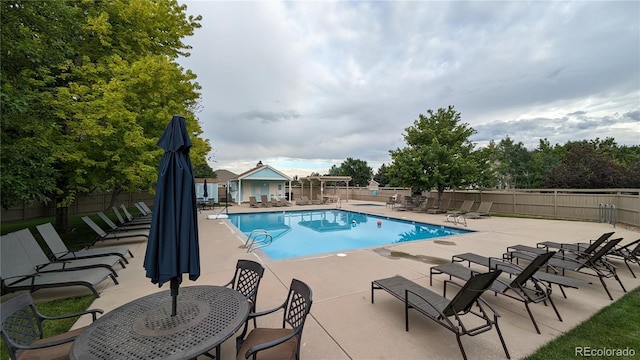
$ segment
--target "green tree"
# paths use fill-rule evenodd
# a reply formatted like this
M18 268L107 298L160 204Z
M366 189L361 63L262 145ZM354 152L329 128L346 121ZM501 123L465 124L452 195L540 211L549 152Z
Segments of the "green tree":
M515 143L509 136L499 142L496 147L497 155L497 172L503 186L507 188L529 188L531 184L530 177L530 169L531 155L521 142Z
M603 188L613 188L618 187L618 179L622 178L623 167L615 163L611 157L598 151L597 142L582 141L578 142L568 142L564 147L568 150L560 162L550 170L545 182L547 187L556 188L582 188L586 189Z
M465 188L478 185L487 164L481 157L481 153L474 153L474 145L469 139L476 131L466 123L461 123L460 113L455 110L452 105L445 109L441 108L436 111L428 110L426 116L421 113L412 126L406 128L403 134L407 147L389 151L393 161L389 169L389 176L403 186L410 187L414 193L418 193L435 188L438 192L438 204L444 191L448 188Z
M391 178L388 175L388 167L387 165L383 163L378 170L374 176L373 179L381 185L379 186L393 186L391 182Z
M80 194L102 189L111 189L115 195L122 190L150 189L156 180L157 168L161 151L155 144L173 114L185 115L193 144L191 154L194 165L205 163L205 155L211 150L208 141L200 138L202 131L194 113L199 97L195 74L180 67L175 60L179 55L188 56L188 48L181 39L192 34L201 17L186 17L185 7L172 0L150 2L117 0L106 2L15 2L13 6L3 6L3 55L23 51L28 55L34 51L46 51L48 44L39 49L26 42L9 43L10 47L5 48L5 14L10 13L9 19L31 38L41 37L40 23L47 24L51 33L61 35L56 39L61 56L43 56L42 65L33 67L49 69L40 74L28 69L22 72L23 76L5 84L5 74L13 71L3 63L3 89L18 86L17 79L35 84L31 90L40 100L35 109L26 113L44 129L33 137L48 151L37 158L27 152L28 159L53 175L55 203L58 209L57 226L65 228L66 207ZM18 108L22 99L3 97L3 106ZM16 136L3 127L3 139L15 140ZM17 122L14 112L6 122ZM47 188L41 187L40 194Z
M359 186L366 187L373 176L373 171L371 167L370 168L365 160L355 159L349 157L337 168L334 164L330 169L328 175L331 176L349 176L353 179L348 183L352 186Z
M201 164L193 165L194 176L198 178L217 178L217 174L214 171L209 165L205 163L206 164Z

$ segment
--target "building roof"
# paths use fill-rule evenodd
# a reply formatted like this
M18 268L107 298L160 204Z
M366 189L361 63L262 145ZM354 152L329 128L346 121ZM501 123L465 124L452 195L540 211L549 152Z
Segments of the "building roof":
M234 180L242 180L248 178L252 180L286 180L290 181L292 180L289 176L268 165L259 164L259 165L249 170L238 175Z
M216 176L217 174L217 179L216 179L218 183L226 183L231 180L237 178L237 175L227 170L219 169L221 170L215 170Z

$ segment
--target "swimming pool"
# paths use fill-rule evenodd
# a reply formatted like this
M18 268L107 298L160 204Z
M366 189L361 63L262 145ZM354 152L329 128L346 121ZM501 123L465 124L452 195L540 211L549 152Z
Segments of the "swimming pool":
M392 244L422 239L430 239L467 233L472 231L417 222L400 220L356 212L333 209L328 210L311 210L272 212L229 214L229 221L247 236L255 229L263 229L269 232L273 238L273 243L261 249L273 259L282 259L320 254L353 249Z

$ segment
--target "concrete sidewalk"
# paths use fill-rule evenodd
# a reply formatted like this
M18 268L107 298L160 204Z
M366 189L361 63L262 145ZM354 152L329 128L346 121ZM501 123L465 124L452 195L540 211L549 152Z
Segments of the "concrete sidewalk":
M223 284L231 278L238 258L259 260L267 268L258 295L257 310L264 310L282 304L291 279L295 277L309 284L313 290L314 303L303 333L302 359L462 359L454 334L421 315L411 312L411 327L409 332L404 331L404 303L382 291L376 292L375 303L371 304L371 281L400 274L441 294L446 276L435 276L433 286L429 287L429 267L443 261L449 262L452 255L467 252L500 257L508 245L521 244L531 245L548 240L563 242L587 242L606 232L615 231L614 237L624 237L623 244L639 239L640 233L608 224L494 217L468 220L468 228L477 232L450 237L441 242L418 241L386 246L395 255L371 248L347 251L345 257L334 254L275 261L260 252L247 254L241 246L245 237L225 219L206 219L221 210L208 210L199 214L201 277L195 282L185 280L182 286L213 284ZM558 290L552 295L564 322L559 322L550 306L532 303L531 308L541 331L540 336L536 333L522 303L505 297L487 294L483 297L502 314L499 323L512 358L517 359L535 352L537 348L574 327L611 302L596 277L567 272L567 276L577 277L592 282L580 289L568 289L566 300ZM119 271L119 285L102 283L101 295L92 306L107 311L147 294L168 289L166 284L161 290L147 279L142 266L146 242L141 240L110 242L128 246L136 255L127 268ZM505 357L495 330L473 337L464 337L462 341L469 359L499 359ZM343 209L444 225L457 226L445 221L445 216L420 213L394 211L384 206L362 206L365 202L350 201L341 205ZM634 279L621 261L614 260L627 291L640 286L640 279ZM222 359L235 359L235 341L231 338L222 345ZM612 278L605 281L615 299L624 295L619 284ZM331 208L335 205L258 209L258 211ZM262 326L278 326L278 315L258 322ZM257 211L247 206L229 207L230 212ZM37 296L56 296L54 291L38 291ZM87 325L91 320L83 318L75 326Z

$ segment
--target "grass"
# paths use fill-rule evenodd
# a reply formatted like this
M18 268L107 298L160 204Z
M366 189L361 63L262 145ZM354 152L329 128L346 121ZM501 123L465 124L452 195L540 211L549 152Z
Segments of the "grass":
M628 349L627 351L633 350L632 354L624 356L617 356L617 358L637 358L640 354L640 288L637 288L610 305L604 308L575 328L553 340L539 349L525 360L546 360L578 358L586 357L585 353L589 350L589 354L598 354L602 349L621 350ZM591 359L607 359L616 358L615 353L601 356L587 356Z

